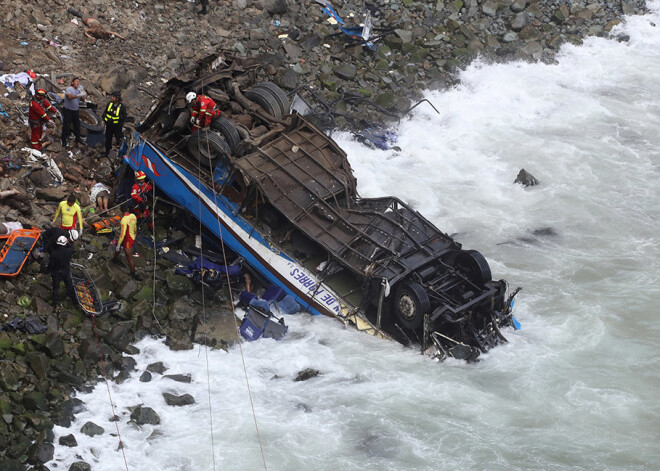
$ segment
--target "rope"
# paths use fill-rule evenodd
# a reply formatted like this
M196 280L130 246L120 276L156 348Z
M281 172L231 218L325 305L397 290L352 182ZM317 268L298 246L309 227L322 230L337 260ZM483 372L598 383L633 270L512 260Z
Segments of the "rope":
M100 359L102 367L102 370L106 385L113 416L117 431L117 435L119 440L119 448L121 449L126 469L128 471L128 466L120 433L118 425L118 419L116 415L109 385L104 364L100 343L97 330L95 324L95 316L91 316L93 328L95 335L99 352Z
M254 423L264 467L266 471L268 469L263 448L263 444L261 439L255 410L254 406L254 402L250 386L249 378L246 365L244 353L242 347L242 343L239 338L238 344L242 362L247 389ZM231 306L235 327L237 332L239 330L231 286L231 282L227 268L227 260L223 235L222 228L219 216L215 215L218 225L218 231L220 235L221 244L223 259L225 266L225 274L227 282ZM210 156L210 147L207 138L207 151L210 175L213 175L213 168ZM214 203L217 208L218 205L217 194L215 187L215 181L212 177L212 189L214 196ZM200 222L201 225L201 217Z
M158 326L162 335L164 330L158 319L155 314L156 296L156 280L157 258L157 251L155 241L155 212L157 199L155 194L156 186L155 184L152 184L152 198L153 204L151 216L152 218L152 240L154 257L153 266L152 289L152 315Z
M209 414L211 433L212 459L214 471L216 467L214 441L214 429L213 424L212 401L210 382L210 364L208 354L208 343L206 337L206 333L204 330L204 348L206 365L207 381L207 393L209 410ZM198 198L198 216L199 226L200 248L200 257L201 261L200 265L201 277L202 307L202 322L206 324L205 297L204 293L203 266L203 254L202 231L202 212L201 198ZM198 193L201 192L201 168L198 164Z

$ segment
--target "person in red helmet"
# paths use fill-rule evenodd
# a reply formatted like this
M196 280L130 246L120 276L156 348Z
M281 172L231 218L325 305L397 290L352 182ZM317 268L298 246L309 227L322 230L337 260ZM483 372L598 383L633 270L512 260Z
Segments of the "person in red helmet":
M193 103L193 109L191 115L192 131L193 133L200 129L208 128L214 118L220 116L221 112L217 107L216 103L209 97L202 95L198 95L193 92L189 92L186 96L187 103Z
M47 92L43 89L37 89L34 96L30 102L28 120L31 131L31 146L32 148L40 151L42 149L43 129L43 123L51 127L52 123L48 113L58 115L57 111L45 97Z
M151 213L148 205L149 201L149 197L153 189L152 183L146 181L146 174L142 171L136 171L135 174L136 181L132 187L131 196L135 209L136 214L140 219L149 217ZM149 221L149 228L153 230L153 225Z

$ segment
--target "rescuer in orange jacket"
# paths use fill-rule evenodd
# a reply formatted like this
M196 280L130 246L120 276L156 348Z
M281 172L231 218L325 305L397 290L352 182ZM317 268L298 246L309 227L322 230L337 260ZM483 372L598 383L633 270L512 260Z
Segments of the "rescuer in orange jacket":
M198 95L194 92L190 92L186 95L186 99L189 104L193 102L193 110L191 116L192 132L208 127L214 118L220 116L221 112L217 107L216 103L209 97L202 95Z
M53 123L47 113L60 114L45 97L46 91L42 89L37 89L34 96L30 102L28 120L31 131L31 147L40 151L42 148L41 142L43 137L43 124L51 125Z

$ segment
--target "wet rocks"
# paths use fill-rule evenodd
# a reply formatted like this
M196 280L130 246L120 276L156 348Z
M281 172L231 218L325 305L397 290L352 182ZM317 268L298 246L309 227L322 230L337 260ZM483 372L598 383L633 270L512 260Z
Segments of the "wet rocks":
M521 169L518 174L514 182L520 184L525 187L532 186L539 184L539 181L531 174L524 169Z
M97 435L101 435L105 432L104 428L88 420L83 426L80 431L82 433L88 436L92 437Z
M138 425L146 425L144 424L156 425L160 424L160 417L152 408L140 405L134 408L131 414L131 419Z
M70 435L66 435L59 438L58 443L63 446L72 447L78 446L77 440L73 434L68 434Z
M163 393L163 397L168 405L173 406L179 406L177 407L194 404L195 402L194 398L190 394L186 394L179 396L173 394L167 393Z
M318 370L311 368L307 368L299 372L294 380L296 382L305 381L321 374Z

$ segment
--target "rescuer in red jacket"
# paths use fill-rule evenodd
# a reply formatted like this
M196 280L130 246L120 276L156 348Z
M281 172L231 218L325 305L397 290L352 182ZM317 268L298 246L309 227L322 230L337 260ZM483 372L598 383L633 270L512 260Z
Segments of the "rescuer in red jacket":
M135 207L134 211L137 217L141 219L149 217L151 213L148 205L150 193L152 192L153 188L152 184L146 181L146 174L142 171L138 171L135 173L136 183L132 186L131 197ZM153 225L150 220L149 227L152 231Z
M31 147L40 151L42 148L41 142L43 137L43 124L52 125L52 122L47 113L59 114L49 101L45 99L46 91L42 89L37 89L34 96L30 102L28 120L31 131Z
M217 107L216 103L209 97L202 95L198 95L193 92L189 92L186 96L186 100L189 104L193 102L193 110L191 115L192 131L193 133L200 129L208 127L214 118L220 116L221 112Z

